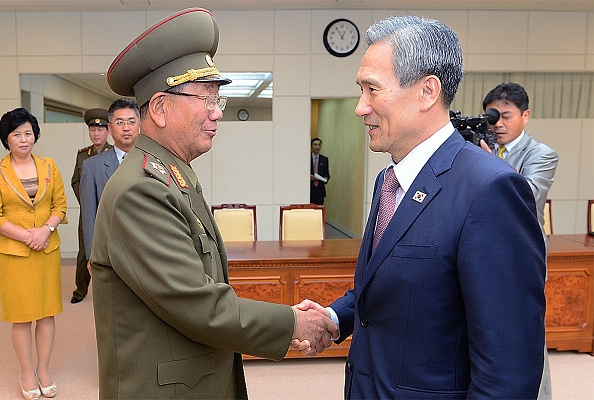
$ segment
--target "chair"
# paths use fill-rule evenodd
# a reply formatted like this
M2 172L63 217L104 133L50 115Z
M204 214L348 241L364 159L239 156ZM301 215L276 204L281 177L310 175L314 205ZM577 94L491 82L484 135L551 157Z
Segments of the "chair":
M325 208L323 205L305 204L292 204L292 205L280 207L279 232L279 236L280 240L323 240L326 238L325 219Z
M235 204L224 204L210 206L215 220L221 233L222 237L225 242L236 241L253 241L257 240L257 230L256 205L250 205L234 203Z
M594 235L594 200L588 200L588 234L593 235Z
M551 200L547 198L544 208L544 225L543 227L546 235L548 236L552 234L553 233L552 222L552 213Z

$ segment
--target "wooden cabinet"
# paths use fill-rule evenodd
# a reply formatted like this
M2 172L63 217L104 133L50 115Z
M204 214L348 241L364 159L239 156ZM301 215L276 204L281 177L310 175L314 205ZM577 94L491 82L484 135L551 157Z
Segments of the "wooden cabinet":
M361 240L357 239L347 240L338 239L321 241L299 241L281 242L277 241L231 242L226 245L228 253L230 283L240 297L291 305L297 304L303 299L310 299L323 305L327 305L353 287L353 277ZM333 345L317 357L327 357L346 356L350 345L350 338L339 345ZM303 357L298 351L289 351L287 358Z
M586 235L551 235L548 257L548 279L545 290L547 301L546 321L547 347L559 350L576 350L582 352L594 353L594 237Z
M310 299L323 305L327 305L353 287L353 277L361 239L341 239L339 240L279 242L275 241L233 242L226 244L228 253L230 282L240 297L291 305L298 303L303 299ZM547 347L562 350L576 350L582 352L594 352L594 238L587 235L551 235L548 259L548 280L546 284L547 311L546 318ZM351 342L349 338L338 346L333 345L318 357L346 356ZM286 357L303 357L297 351L290 351Z

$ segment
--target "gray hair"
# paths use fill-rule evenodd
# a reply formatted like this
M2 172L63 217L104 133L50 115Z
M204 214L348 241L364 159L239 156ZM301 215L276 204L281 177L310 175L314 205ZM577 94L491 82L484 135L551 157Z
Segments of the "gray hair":
M375 23L367 30L363 43L368 47L375 43L382 42L390 43L394 49L392 55L395 74L402 87L410 87L427 75L434 75L441 80L444 106L448 109L452 102L464 73L463 69L462 54L459 38L453 30L439 21L413 16L404 16L396 17L392 16Z

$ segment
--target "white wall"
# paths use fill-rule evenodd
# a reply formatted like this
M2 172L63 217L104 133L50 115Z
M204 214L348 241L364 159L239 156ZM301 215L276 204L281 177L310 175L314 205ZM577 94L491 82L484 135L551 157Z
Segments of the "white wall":
M335 18L348 18L355 22L363 33L371 23L388 15L413 14L440 19L460 35L467 71L594 71L594 12L358 10L213 11L221 30L219 50L214 60L223 72L272 71L274 79L273 122L222 122L212 151L193 162L210 203L244 202L257 204L259 238L265 240L278 238L278 206L289 203L309 202L309 167L306 161L309 152L310 98L359 97L359 88L353 81L365 48L361 46L351 57L335 58L326 53L321 39L325 26ZM177 10L166 11L94 12L0 12L0 110L9 110L20 106L19 74L84 73L105 72L116 55L145 29ZM528 132L558 150L561 160L550 196L553 200L553 226L556 233L585 232L585 199L594 197L593 166L594 120L531 120ZM68 188L77 149L88 143L84 125L44 124L42 128L42 140L36 145L35 153L56 158ZM70 225L59 227L64 241L62 250L66 257L76 253L76 226L78 206L72 192L68 189ZM367 168L368 182L365 195L368 203L375 174L386 164L386 156L369 153Z

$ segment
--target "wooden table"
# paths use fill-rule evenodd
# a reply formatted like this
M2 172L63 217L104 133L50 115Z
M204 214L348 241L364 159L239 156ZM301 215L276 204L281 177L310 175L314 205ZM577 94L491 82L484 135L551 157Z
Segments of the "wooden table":
M307 298L326 306L353 286L353 277L361 239L336 239L321 241L298 241L284 242L276 241L232 242L226 243L228 253L230 282L240 297L291 305ZM546 318L547 347L562 350L574 350L594 353L594 236L583 235L551 235L548 259L548 280L546 286L547 307ZM346 356L351 342L349 338L338 346L333 346L320 355L328 357ZM300 353L291 350L286 357L301 357Z
M583 234L573 235L553 235L549 236L550 243L548 257L548 280L546 284L547 311L546 318L547 347L559 350L576 350L580 352L594 353L594 237Z
M353 287L353 277L361 239L333 239L321 241L283 241L229 242L225 244L228 252L230 283L240 297L283 304L294 305L305 299L313 300L323 305L327 305ZM317 357L327 357L346 356L350 345L350 338L338 345L333 345ZM287 358L302 357L298 351L289 351Z

